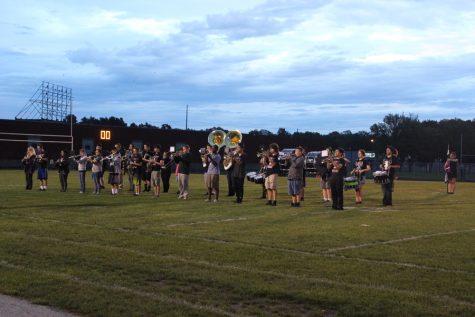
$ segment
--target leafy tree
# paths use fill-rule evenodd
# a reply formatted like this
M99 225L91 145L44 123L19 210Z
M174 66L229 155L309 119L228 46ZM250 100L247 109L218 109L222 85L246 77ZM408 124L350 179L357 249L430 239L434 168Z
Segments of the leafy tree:
M291 134L287 131L285 130L287 129L280 127L282 128L279 128L277 132L277 136L290 136Z

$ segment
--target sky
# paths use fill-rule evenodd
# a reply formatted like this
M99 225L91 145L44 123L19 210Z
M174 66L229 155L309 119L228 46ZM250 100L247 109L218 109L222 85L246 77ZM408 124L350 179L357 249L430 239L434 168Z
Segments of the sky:
M440 0L241 0L237 1L207 0L142 0L22 1L2 0L0 4L0 118L13 119L28 101L43 80L73 88L73 112L78 118L111 116L122 117L128 123L168 124L177 128L185 128L185 108L189 105L189 129L204 129L216 126L244 131L266 129L275 132L281 127L289 131L313 131L324 133L335 131L368 131L371 124L380 122L387 113L416 114L422 119L460 118L470 120L475 119L475 1Z

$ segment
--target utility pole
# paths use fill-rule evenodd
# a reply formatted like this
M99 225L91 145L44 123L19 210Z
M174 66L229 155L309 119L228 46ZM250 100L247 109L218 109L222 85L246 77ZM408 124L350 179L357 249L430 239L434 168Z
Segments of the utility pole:
M189 106L187 103L186 108L186 130L188 130L188 112Z
M462 164L463 160L463 151L462 153L463 149L463 133L461 133L460 138L460 164Z

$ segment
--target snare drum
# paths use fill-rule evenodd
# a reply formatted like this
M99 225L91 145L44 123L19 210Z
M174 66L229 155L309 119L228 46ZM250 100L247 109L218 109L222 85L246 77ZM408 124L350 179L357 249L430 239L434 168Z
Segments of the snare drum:
M357 177L351 176L352 177L348 177L344 178L344 188L345 190L356 189L358 186L359 185Z
M257 184L264 184L265 182L265 177L262 175L256 175L254 179L254 182Z
M373 173L374 181L374 183L379 184L387 184L391 181L390 180L389 176L386 171L377 171Z
M255 172L250 172L246 174L246 177L248 181L253 182L254 182L255 178L258 174Z

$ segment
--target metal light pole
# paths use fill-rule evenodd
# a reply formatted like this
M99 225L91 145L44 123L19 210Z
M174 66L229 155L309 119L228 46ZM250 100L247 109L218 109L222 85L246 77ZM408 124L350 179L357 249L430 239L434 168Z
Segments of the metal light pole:
M186 108L186 130L188 130L188 112L189 106L187 103Z

